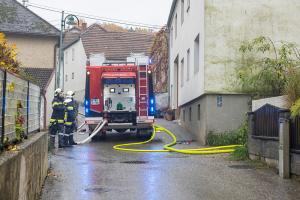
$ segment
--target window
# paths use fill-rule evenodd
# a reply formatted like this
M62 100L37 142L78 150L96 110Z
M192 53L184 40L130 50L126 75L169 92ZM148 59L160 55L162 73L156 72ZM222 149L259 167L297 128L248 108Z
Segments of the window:
M185 9L184 8L184 0L181 0L181 26L183 24L184 20Z
M200 54L199 36L199 34L198 34L194 42L194 72L195 74L199 72L200 57L199 53Z
M200 104L198 104L198 119L200 122L200 113L201 109Z
M190 6L190 0L187 0L187 12L189 12Z
M178 32L177 27L177 23L178 25L177 20L177 13L175 16L175 40L177 37L177 30Z
M109 92L110 90L110 93L115 93L115 88L110 88Z
M75 76L73 71L72 75L72 79L74 79L74 75Z
M72 61L76 60L75 59L75 50L76 49L72 48Z
M189 121L192 121L192 109L193 108L189 107Z
M183 108L183 120L185 123L185 110Z
M170 33L170 47L173 47L173 33L174 35L173 31L174 33L173 27L172 25Z
M190 49L188 49L187 52L187 81L189 81L189 80L190 76L189 78L190 74Z
M65 59L64 57L65 61L65 64L68 64L68 51L66 51L65 54Z
M221 95L218 95L217 98L217 107L222 107L223 105L223 99Z
M65 78L65 82L69 81L68 80L68 75L66 73Z
M185 86L184 85L184 59L182 59L181 62L181 75L180 73L181 77L181 81L180 79L181 83L181 87Z

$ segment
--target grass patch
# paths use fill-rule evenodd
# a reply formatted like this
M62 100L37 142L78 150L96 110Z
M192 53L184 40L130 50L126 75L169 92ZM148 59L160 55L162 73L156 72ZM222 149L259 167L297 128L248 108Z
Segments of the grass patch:
M231 156L231 160L240 161L244 160L248 160L249 154L248 155L248 150L247 146L243 145L244 146L238 147L236 148L234 152L232 152Z
M247 123L244 123L241 127L235 130L229 132L221 133L216 133L210 132L207 137L207 144L211 146L217 146L238 145L244 145L240 147L237 147L235 151L231 154L231 159L234 160L247 160L249 156L248 151L247 143L248 137L248 127Z
M247 124L245 122L240 128L233 131L222 133L216 133L210 132L207 137L207 144L211 146L218 146L235 145L239 144L240 145L245 145L247 142L248 134L247 136L248 132Z

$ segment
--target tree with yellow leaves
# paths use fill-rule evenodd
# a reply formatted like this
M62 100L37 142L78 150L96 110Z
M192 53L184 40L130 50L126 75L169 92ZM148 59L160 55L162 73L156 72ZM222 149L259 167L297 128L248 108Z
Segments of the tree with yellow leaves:
M17 49L15 44L10 45L7 41L4 34L0 32L0 68L5 69L11 72L15 73L19 73L19 68L20 64L17 60Z

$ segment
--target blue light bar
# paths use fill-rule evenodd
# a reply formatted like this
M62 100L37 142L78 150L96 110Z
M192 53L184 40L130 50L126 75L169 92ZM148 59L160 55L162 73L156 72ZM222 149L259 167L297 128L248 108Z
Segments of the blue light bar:
M87 99L85 102L85 106L88 106L89 105L89 101Z
M154 112L154 107L151 107L150 111L153 112Z
M150 102L153 106L154 103L154 99L151 99Z
M89 113L89 109L87 107L85 110L85 113Z

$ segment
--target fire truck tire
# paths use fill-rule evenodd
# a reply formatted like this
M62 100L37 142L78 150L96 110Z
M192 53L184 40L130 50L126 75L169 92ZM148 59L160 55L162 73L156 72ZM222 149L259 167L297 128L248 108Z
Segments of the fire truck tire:
M152 134L152 129L138 129L137 132L136 136L138 137L136 138L147 138L145 139L150 138L151 138Z
M126 132L128 129L117 129L116 131L121 134Z

